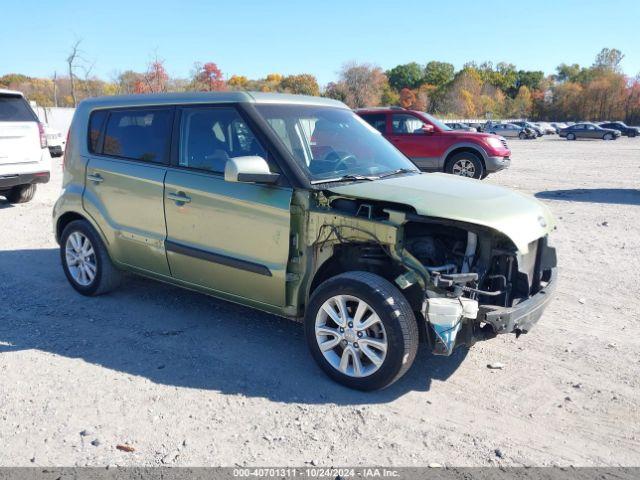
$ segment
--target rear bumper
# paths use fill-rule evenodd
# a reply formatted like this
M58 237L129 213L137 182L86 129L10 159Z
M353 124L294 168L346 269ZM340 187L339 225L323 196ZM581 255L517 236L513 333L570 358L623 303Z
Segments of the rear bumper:
M507 168L511 165L511 160L509 156L490 156L485 159L486 168L487 172L494 172L502 170Z
M48 183L50 179L50 173L48 172L40 172L25 174L4 175L0 175L0 189L7 189L15 186L42 183Z
M501 307L489 305L481 305L479 309L478 320L486 323L492 326L495 333L526 333L535 325L543 314L544 310L551 300L557 284L557 267L552 267L547 285L530 298L513 307Z
M58 157L62 156L64 152L61 145L54 145L48 147L51 156L54 157Z

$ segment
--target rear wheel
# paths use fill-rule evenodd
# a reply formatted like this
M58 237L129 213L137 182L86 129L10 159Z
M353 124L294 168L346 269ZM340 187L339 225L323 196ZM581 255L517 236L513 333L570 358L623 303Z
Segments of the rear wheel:
M395 286L380 276L367 272L356 271L338 275L322 283L312 295L305 314L305 335L313 357L325 373L336 381L348 387L361 390L374 390L387 387L404 375L414 361L418 347L418 329L414 314L407 300Z
M636 137L637 133L633 131L632 131L630 132L629 132L628 136L631 138Z
M113 264L102 241L91 225L85 220L77 220L68 224L63 231L60 243L60 252L63 269L68 280L74 289L83 295L94 296L106 293L114 289L120 284L121 274Z
M567 134L566 138L568 139L566 140L576 140L576 137L574 133L571 133Z
M35 184L29 185L23 185L17 186L12 188L7 195L7 200L11 203L25 203L31 201L34 197L37 188Z
M448 160L445 168L445 172L455 175L472 178L481 179L484 174L484 167L479 157L473 153L467 152L462 152L457 154L456 154Z

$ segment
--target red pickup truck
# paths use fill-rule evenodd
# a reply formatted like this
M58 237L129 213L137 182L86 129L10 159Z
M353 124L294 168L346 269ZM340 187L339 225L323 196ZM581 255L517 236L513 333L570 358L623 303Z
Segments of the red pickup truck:
M442 171L453 174L480 179L491 173L507 168L510 164L511 152L504 138L491 134L453 130L427 113L404 109L400 107L357 109L356 113L382 134L423 171Z

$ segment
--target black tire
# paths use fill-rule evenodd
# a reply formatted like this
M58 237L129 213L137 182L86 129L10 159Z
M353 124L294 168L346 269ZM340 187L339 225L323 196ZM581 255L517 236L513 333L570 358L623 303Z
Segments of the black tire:
M451 174L479 179L483 177L485 170L483 163L478 155L470 152L461 152L452 156L446 163L445 168L445 172ZM454 172L456 165L464 161L471 162L473 165L473 175L468 175Z
M631 138L636 137L637 133L633 131L631 131L630 133L629 131L628 137Z
M576 137L574 133L568 133L566 137L566 139L571 141L576 140Z
M29 185L20 185L12 188L7 195L7 200L11 203L25 203L31 201L34 197L37 187L34 183Z
M118 287L121 281L122 274L113 264L106 249L100 237L86 220L75 220L67 225L64 229L60 241L60 252L61 260L64 272L69 282L76 291L85 296L95 296L107 293ZM87 238L93 247L96 270L94 279L87 285L83 285L77 282L71 273L66 257L65 250L68 238L73 232L79 232Z
M605 140L614 140L614 135L610 133L605 133L607 134L604 134L602 139Z
M526 133L522 132L520 132L518 136L520 140L525 140L527 137Z
M382 277L368 272L354 271L338 275L323 282L312 294L305 313L305 335L312 355L322 370L335 381L353 389L368 391L386 388L404 375L412 365L418 349L418 328L416 319L410 305L398 288ZM330 364L320 349L315 333L316 318L325 301L337 295L347 295L355 297L367 303L382 321L387 339L387 351L384 360L377 370L367 376L357 377L346 375Z

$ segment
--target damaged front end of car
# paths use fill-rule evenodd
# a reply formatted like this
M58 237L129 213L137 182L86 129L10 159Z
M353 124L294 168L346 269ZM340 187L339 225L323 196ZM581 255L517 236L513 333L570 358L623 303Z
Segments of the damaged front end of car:
M300 232L294 241L296 254L288 270L293 276L289 294L302 302L321 281L343 271L358 270L374 272L395 283L408 300L421 322L421 335L435 354L450 355L457 346L466 345L504 333L526 334L538 320L549 301L555 284L556 262L555 250L549 246L546 233L526 243L518 239L519 246L507 235L490 226L422 214L410 205L348 196L331 192L313 192L309 198L297 200L305 205L292 205L293 231ZM550 231L551 225L545 225L544 232Z

